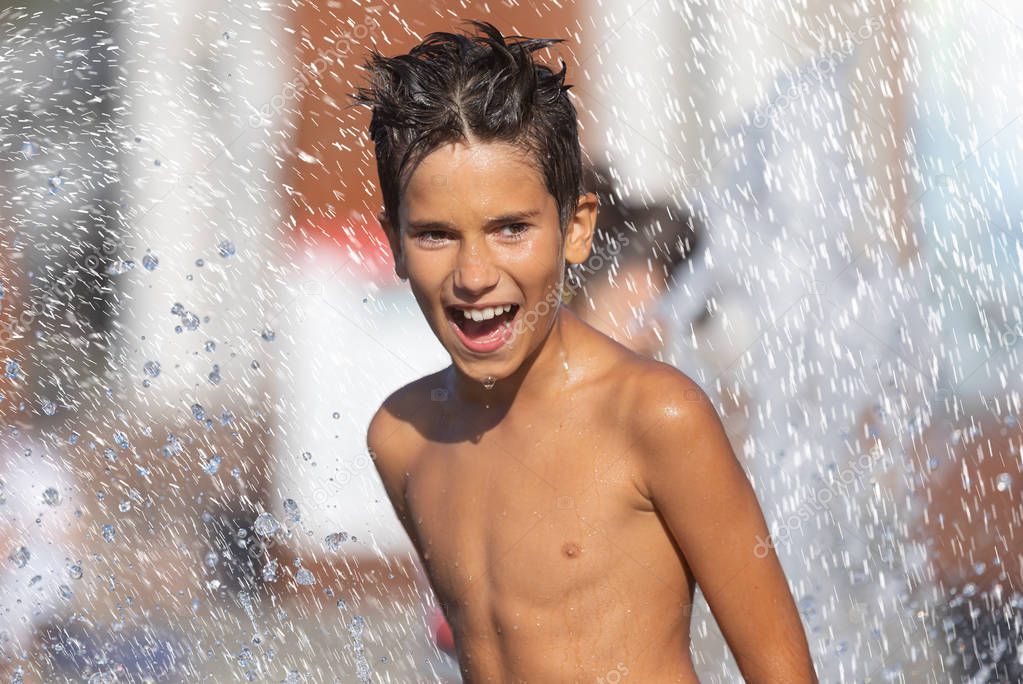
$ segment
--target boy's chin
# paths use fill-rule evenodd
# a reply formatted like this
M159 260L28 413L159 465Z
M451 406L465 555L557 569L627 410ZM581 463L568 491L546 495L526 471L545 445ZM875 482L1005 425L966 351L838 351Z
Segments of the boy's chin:
M518 364L511 355L507 355L500 359L482 360L470 360L452 355L453 362L460 372L468 378L484 384L488 381L499 381L512 375L518 368Z
M485 385L488 380L499 381L512 376L520 367L523 360L515 347L503 349L495 353L489 358L472 358L462 349L448 349L453 364L460 373L467 378Z

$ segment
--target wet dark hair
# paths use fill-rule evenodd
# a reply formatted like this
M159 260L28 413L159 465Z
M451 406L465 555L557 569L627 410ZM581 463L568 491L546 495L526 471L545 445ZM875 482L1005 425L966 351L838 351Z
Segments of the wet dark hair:
M581 190L582 166L576 111L568 95L569 85L563 84L567 67L562 60L560 73L534 61L532 53L563 41L502 35L492 24L471 20L477 35L434 32L407 54L387 58L374 51L365 66L370 75L368 87L359 88L353 100L373 108L369 132L374 143L385 214L396 229L401 194L413 170L427 155L446 143L458 141L505 142L528 152L541 170L548 190L556 200L563 231L575 211Z

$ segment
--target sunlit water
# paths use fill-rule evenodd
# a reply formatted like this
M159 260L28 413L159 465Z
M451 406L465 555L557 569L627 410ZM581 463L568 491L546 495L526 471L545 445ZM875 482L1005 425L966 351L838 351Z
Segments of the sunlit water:
M458 681L456 666L434 646L429 624L433 601L363 449L365 421L390 390L445 363L409 293L335 244L298 239L289 221L289 165L311 174L329 151L291 146L300 113L289 30L298 14L282 3L51 2L0 10L0 304L4 318L0 492L0 670L5 678L54 681ZM704 249L678 271L659 309L672 326L662 357L694 377L716 401L733 444L756 487L799 608L822 681L1014 681L1020 678L1020 481L1021 199L1018 176L1023 99L1016 72L1023 50L1023 13L1009 2L604 3L583 7L579 26L554 18L547 33L584 41L570 63L592 159L613 166L626 201L679 203L699 216L707 229ZM704 681L729 681L739 676L709 612L702 603L693 620L694 655ZM362 38L362 46L408 36L401 5ZM339 213L369 211L366 187L339 187ZM347 88L316 72L311 85L339 100ZM339 147L366 150L358 134L339 129ZM555 9L510 2L533 15Z

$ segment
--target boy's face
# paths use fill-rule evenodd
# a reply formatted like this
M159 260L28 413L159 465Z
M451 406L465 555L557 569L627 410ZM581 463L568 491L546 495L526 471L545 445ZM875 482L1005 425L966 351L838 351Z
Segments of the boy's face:
M557 315L565 260L580 264L588 255L596 208L595 197L585 195L564 236L560 230L558 207L539 170L525 152L503 143L450 143L432 152L415 169L400 200L399 227L387 226L399 276L406 277L429 324L460 370L476 380L507 378L541 345Z

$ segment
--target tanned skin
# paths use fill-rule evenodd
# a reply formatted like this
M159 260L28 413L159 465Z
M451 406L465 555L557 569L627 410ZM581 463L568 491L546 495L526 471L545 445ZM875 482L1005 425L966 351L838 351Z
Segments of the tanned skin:
M588 325L563 306L544 306L560 290L565 262L582 263L588 256L597 207L595 195L581 195L574 215L562 232L556 203L528 154L506 144L473 141L445 145L430 154L414 169L402 198L398 226L382 219L394 253L398 275L408 281L432 329L452 356L452 366L400 389L387 399L368 426L368 447L396 512L411 538L455 636L461 672L466 682L698 682L689 656L691 599L698 582L747 681L792 684L817 681L799 616L776 554L762 543L769 535L758 501L706 394L679 370L634 353ZM496 352L472 353L456 336L445 307L519 304L513 338ZM486 377L497 379L490 390L483 386Z

